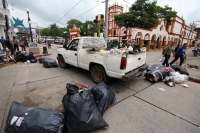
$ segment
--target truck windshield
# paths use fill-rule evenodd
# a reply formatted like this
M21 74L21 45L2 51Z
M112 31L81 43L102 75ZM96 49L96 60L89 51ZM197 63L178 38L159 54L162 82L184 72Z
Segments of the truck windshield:
M104 39L102 38L84 38L83 43L83 48L93 48L94 47L105 48L106 47L105 43L106 44Z

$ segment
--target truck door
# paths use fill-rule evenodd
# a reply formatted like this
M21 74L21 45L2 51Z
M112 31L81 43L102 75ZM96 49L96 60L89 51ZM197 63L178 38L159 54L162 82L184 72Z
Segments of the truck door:
M79 39L75 39L68 45L67 50L65 53L65 58L64 56L66 63L67 63L74 66L78 67L78 47Z

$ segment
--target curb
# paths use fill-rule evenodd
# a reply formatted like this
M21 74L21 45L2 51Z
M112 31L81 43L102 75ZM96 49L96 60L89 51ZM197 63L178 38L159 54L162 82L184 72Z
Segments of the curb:
M194 81L192 82L200 83L200 78L196 77L193 77L189 76L189 81Z

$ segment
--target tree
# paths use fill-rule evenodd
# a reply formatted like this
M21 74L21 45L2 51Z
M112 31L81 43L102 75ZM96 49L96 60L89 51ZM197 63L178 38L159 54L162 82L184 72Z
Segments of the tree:
M156 5L158 1L154 0L152 2L149 0L136 0L134 4L130 7L129 12L120 14L114 16L116 24L121 27L123 26L128 27L132 27L137 26L135 27L149 28L147 29L154 27L157 22L159 18L163 18L167 25L170 25L173 21L172 22L172 17L176 17L177 12L176 11L172 11L172 8L167 6L163 7L165 8Z
M50 30L51 36L52 34L55 38L55 40L57 35L58 37L58 26L55 24L51 24L50 26Z
M94 33L98 31L97 30L95 23L92 21L85 21L87 22L83 24L85 25L84 28L85 26L84 32L85 32L87 36L94 36Z

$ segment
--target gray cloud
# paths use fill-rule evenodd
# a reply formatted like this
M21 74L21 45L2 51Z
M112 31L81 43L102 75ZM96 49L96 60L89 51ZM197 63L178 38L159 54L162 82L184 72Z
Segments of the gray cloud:
M98 4L104 0L92 0L81 0L81 1L75 8L66 15L65 15L74 5L80 1L80 0L27 0L9 0L9 8L11 11L11 16L16 17L17 17L24 20L24 23L27 27L27 17L26 8L30 8L30 15L31 19L33 22L37 22L40 27L46 27L53 23L57 22L59 19L63 17L64 18L57 23L60 27L65 27L68 20L76 18L83 22L87 20L93 20L97 14L104 14L105 12L105 4L103 3L98 6L89 12L79 17L78 16L90 9L94 7ZM164 5L168 5L177 11L179 16L183 16L183 17L186 21L187 24L194 21L200 21L200 14L198 11L198 0L192 0L188 1L182 0L158 0L158 5L163 7ZM117 1L120 5L129 6L131 5L127 3L133 4L133 0L126 0L129 3L124 2L123 0L118 0ZM116 0L110 0L109 3L111 6ZM125 7L124 10L126 10ZM11 9L13 8L14 10Z

